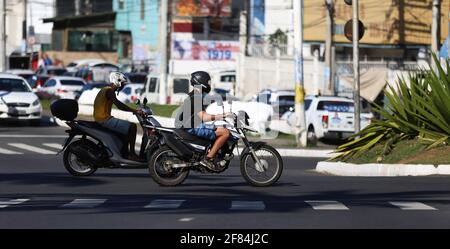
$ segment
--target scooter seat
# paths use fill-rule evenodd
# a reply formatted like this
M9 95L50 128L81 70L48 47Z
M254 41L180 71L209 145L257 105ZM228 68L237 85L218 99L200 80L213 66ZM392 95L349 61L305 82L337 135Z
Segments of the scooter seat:
M213 141L207 140L191 134L192 133L187 132L187 130L185 129L175 129L174 132L175 134L184 140L188 142L193 142L196 144L203 145L201 146L206 146L210 145Z

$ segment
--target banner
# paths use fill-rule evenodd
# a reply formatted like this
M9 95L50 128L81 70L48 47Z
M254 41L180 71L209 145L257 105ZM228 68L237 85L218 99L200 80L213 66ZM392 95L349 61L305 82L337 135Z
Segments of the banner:
M239 49L239 42L215 41L207 41L185 40L177 40L175 39L172 44L172 59L185 60L218 60L227 61L236 60L238 55Z
M189 17L230 17L232 10L231 6L232 0L176 0L175 8L176 16Z

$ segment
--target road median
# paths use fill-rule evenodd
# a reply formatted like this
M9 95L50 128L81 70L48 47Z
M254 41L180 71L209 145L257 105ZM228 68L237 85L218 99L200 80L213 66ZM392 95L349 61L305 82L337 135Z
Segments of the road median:
M366 164L356 164L340 162L334 162L320 161L316 167L316 171L320 173L330 174L338 176L349 176L372 177L385 177L408 176L419 176L442 175L450 175L450 165L414 164L378 164L374 163Z

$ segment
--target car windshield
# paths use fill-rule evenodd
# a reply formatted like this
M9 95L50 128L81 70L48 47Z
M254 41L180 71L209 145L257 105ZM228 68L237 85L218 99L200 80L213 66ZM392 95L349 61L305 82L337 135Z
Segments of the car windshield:
M30 90L26 82L20 79L12 79L2 78L4 79L0 79L0 91L13 92L30 92Z
M84 86L84 83L82 81L72 80L61 80L61 84L63 85L78 86Z
M144 84L146 80L146 75L140 75L137 74L133 75L128 75L128 79L133 83Z
M61 76L65 74L68 71L65 69L48 69L47 73L51 75Z
M279 102L294 102L295 100L295 96L289 95L285 95L283 96L279 96L278 99Z

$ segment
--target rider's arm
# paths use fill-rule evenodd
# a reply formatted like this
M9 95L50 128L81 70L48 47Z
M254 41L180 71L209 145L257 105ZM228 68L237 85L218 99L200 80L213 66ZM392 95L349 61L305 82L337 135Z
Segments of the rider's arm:
M111 90L110 89L107 93L107 95L108 99L112 100L114 104L119 109L123 111L136 113L137 111L137 110L130 107L118 100L116 96L115 91Z
M227 116L227 114L223 115L223 114L214 115L206 113L206 111L202 111L197 114L199 117L203 122L207 122L211 121L220 120Z

